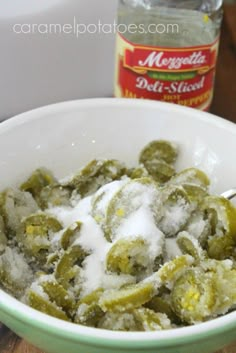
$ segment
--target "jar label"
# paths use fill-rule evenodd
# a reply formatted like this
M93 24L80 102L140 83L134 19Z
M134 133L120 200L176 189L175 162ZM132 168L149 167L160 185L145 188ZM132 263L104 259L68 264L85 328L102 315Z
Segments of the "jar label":
M218 50L219 38L213 43L208 45L180 48L174 48L147 46L134 44L126 40L121 34L117 34L116 76L115 81L115 97L137 98L150 99L164 101L174 103L204 110L208 109L212 100L216 62Z

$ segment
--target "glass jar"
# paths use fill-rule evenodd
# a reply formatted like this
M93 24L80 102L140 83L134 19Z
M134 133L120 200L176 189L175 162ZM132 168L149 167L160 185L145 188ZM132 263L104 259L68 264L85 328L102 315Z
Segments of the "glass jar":
M119 0L117 28L116 60L115 97L139 98L159 100L184 105L203 110L208 110L212 101L214 84L215 70L219 41L220 30L222 19L222 0Z

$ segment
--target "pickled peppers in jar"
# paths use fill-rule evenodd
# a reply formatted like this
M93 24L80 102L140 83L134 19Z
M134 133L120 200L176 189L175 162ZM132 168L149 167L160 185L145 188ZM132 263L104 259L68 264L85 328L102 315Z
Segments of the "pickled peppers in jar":
M117 28L115 80L115 97L153 99L178 104L207 111L210 106L213 96L215 72L219 43L220 30L222 19L222 0L119 0Z

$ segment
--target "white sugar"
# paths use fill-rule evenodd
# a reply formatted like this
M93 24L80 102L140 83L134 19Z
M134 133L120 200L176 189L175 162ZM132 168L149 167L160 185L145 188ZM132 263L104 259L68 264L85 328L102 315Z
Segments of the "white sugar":
M0 256L0 268L7 272L8 270L12 280L19 286L25 285L31 281L32 277L32 273L30 268L22 254L20 254L14 249L12 249L8 247L6 247L4 254Z
M82 221L82 226L78 237L72 245L80 244L90 255L87 256L83 263L83 272L82 270L83 277L82 294L87 294L100 287L107 288L118 288L127 283L134 283L134 278L126 275L108 274L106 272L105 265L106 255L111 247L113 245L105 239L103 230L96 222L91 215L91 196L78 201L74 208L70 207L56 207L47 211L56 217L60 221L61 221L65 228L68 227L76 221ZM107 185L106 188L102 187L101 194L103 190L109 191L109 195L106 196L106 200L103 200L104 207L108 203L112 196L126 181L125 180L118 182L113 182ZM57 243L59 240L65 229L62 230L54 235L53 242Z
M86 219L91 210L91 196L90 196L80 200L79 201L75 207L64 206L60 207L55 207L47 210L47 212L54 216L62 223L64 227L68 227L74 223L74 222L79 221L83 222L84 219Z
M177 243L176 238L167 238L165 241L165 261L169 261L177 257L182 255L182 253Z
M105 259L106 254L110 247L110 245L105 238L103 232L99 226L93 218L89 214L83 221L81 229L79 238L75 241L73 245L78 244L90 254L86 258L83 263L83 294L87 294L92 291L102 286L104 273L105 271L104 267Z
M144 205L137 210L131 213L121 224L117 229L115 233L115 240L126 237L131 238L135 238L140 237L147 241L149 245L149 254L146 255L154 259L155 258L162 253L164 242L164 236L162 232L156 226L153 214L150 208L149 208Z
M40 284L40 281L36 281L34 282L33 282L30 288L31 291L32 289L32 291L40 296L46 300L50 300L49 299L48 295L44 292L43 288Z
M184 172L180 173L172 179L175 179L170 181L171 184L173 180L175 184L182 185L185 183L201 186L202 186L201 180L197 177L197 174L196 169L192 168L188 168L190 169L185 169Z
M186 229L191 235L198 239L199 238L207 231L208 231L209 225L209 221L207 221L203 219L203 215L201 213L197 213L192 215L190 224L188 226Z
M102 187L93 195L83 199L77 198L73 199L73 207L55 207L48 210L50 214L55 216L64 226L63 230L55 234L52 240L54 246L60 244L60 239L65 229L77 221L83 222L77 237L72 245L80 245L89 254L82 263L82 295L85 295L98 288L111 289L119 288L125 284L130 283L135 283L135 278L129 275L112 273L108 273L106 269L106 257L109 250L117 240L124 238L134 239L141 238L147 243L148 247L146 256L154 263L155 258L163 254L163 250L165 245L165 237L162 231L171 232L175 232L181 222L185 221L189 215L188 205L181 199L173 206L171 205L164 209L163 217L160 224L156 224L157 221L153 209L160 208L160 193L154 184L137 181L131 181L128 177L122 180L111 182ZM104 234L103 226L96 220L96 215L101 216L105 220L108 206L110 202L121 189L122 191L118 204L127 211L124 217L120 219L117 227L113 227L113 242L108 242ZM167 240L166 244L167 258L173 258L180 254L176 243Z
M119 181L114 181L105 185L98 190L94 195L94 198L99 198L100 196L100 200L97 204L97 207L99 211L103 211L107 206L110 201L113 197L127 181L125 180L117 180Z
M134 278L130 276L125 275L107 274L105 268L105 264L106 256L112 245L112 244L105 239L103 231L100 227L90 215L84 222L81 229L80 235L74 244L79 244L86 250L92 254L87 256L83 263L83 277L84 281L82 286L83 288L83 295L85 295L96 289L100 287L108 289L113 288L118 288L127 283L134 283Z
M136 278L130 275L123 274L119 274L119 275L114 273L108 274L106 273L103 277L102 286L103 288L110 289L116 289L121 287L124 285L128 284L132 284L136 282Z
M151 207L153 203L157 200L157 191L156 187L151 184L145 184L138 182L130 182L127 188L127 199L132 208L135 209L139 208L140 206L147 207Z
M107 242L101 229L94 219L89 215L87 215L87 217L83 219L82 228L81 226L80 235L78 239L77 239L73 245L78 244L82 245L83 248L89 252L90 251L94 252L99 250L97 249L101 248L105 248L107 244Z
M165 207L164 216L160 222L159 225L161 229L165 234L167 236L172 236L176 235L176 234L187 221L190 216L192 212L192 208L184 199L180 198L179 198L175 204L168 205Z
M77 221L82 222L82 226L78 236L73 245L78 244L89 253L82 265L83 269L82 273L83 275L82 294L86 294L100 287L107 289L111 289L120 288L122 285L135 282L135 278L129 275L106 273L106 256L113 244L107 241L102 228L91 215L94 200L99 200L96 203L97 210L105 215L107 206L113 197L125 184L129 183L128 192L129 196L128 199L134 212L125 218L116 231L117 239L121 237L141 237L146 240L149 246L149 252L147 256L154 260L158 255L162 254L164 242L164 235L156 226L152 210L152 206L157 195L156 189L153 185L145 184L138 182L129 182L128 177L120 181L114 181L100 188L93 196L78 200L77 205L74 201L74 207L55 207L47 211L59 219L65 228ZM53 243L57 244L65 229L55 234L53 239Z

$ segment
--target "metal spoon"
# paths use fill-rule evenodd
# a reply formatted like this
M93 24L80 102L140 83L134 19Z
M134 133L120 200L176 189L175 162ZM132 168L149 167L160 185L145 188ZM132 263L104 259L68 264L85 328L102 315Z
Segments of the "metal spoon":
M221 194L221 196L222 196L227 199L229 200L233 199L236 195L236 188L231 188L233 189L228 190Z

